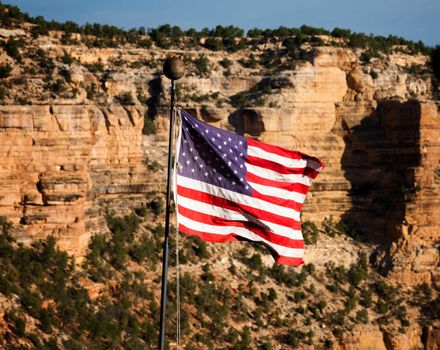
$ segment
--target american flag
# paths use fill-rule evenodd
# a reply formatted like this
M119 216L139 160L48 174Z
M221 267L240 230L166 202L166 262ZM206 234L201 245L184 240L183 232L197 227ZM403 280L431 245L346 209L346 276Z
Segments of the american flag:
M188 235L195 235L206 241L223 242L238 240L247 240L262 243L270 249L276 263L298 266L303 263L304 243L301 231L300 211L312 181L325 166L318 159L299 152L256 141L206 124L181 110L181 126L177 152L176 191L178 227L179 231Z

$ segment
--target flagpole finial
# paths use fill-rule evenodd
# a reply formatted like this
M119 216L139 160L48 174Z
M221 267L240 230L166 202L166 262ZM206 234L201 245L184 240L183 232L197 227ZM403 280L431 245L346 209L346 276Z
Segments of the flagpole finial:
M171 57L166 60L163 66L163 71L166 77L170 79L171 80L177 80L183 77L185 73L185 67L183 61L177 57Z

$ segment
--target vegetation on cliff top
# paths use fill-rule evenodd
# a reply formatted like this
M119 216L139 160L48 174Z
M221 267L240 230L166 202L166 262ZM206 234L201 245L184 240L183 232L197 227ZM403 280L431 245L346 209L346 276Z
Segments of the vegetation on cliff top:
M419 42L415 43L396 36L377 36L354 33L347 29L335 28L331 31L304 25L299 28L251 29L245 34L243 30L234 26L183 30L177 26L165 25L149 29L141 28L126 30L114 26L88 23L82 26L70 21L62 23L46 20L41 16L33 17L21 11L17 7L0 3L0 24L2 28L23 29L26 35L14 32L0 44L0 48L9 56L4 64L0 65L0 101L5 104L38 104L55 99L77 99L82 102L106 105L114 102L124 105L144 104L148 109L144 134L154 133L155 125L154 120L161 103L161 83L156 80L164 58L153 49L142 60L126 48L181 49L188 74L206 78L219 70L226 78L244 70L245 74L275 77L286 70L295 70L298 65L307 61L313 62L313 48L317 46L336 46L351 49L358 57L360 66L376 80L380 77L380 68L371 66L381 61L385 67L389 61L386 55L398 52L409 54L432 54L434 72L438 77L438 48L432 49ZM179 101L200 103L211 102L221 109L226 103L236 108L259 106L278 107L271 95L280 92L279 81L264 79L250 90L227 96L214 91L209 94L199 94L187 88L179 97ZM431 71L425 64L415 64L407 67L392 66L401 74L409 74L420 84L421 79L425 84L429 79ZM119 80L113 76L123 72L130 73L135 71L139 78L136 82L135 91L108 91ZM109 57L102 51L103 57L97 57L95 63L89 59L83 60L81 52L86 47L101 48L108 47L115 48ZM217 63L209 51L224 53L238 52L239 58L232 60L226 57ZM42 40L50 44L44 48L38 43ZM203 53L194 53L201 48ZM62 51L56 49L60 44ZM407 98L418 97L413 94Z
M34 17L23 12L17 7L0 3L0 25L4 28L15 28L25 21L33 24L31 31L34 36L43 35L48 35L50 31L59 31L64 32L63 39L65 43L74 43L75 39L71 39L71 34L75 33L90 37L85 39L90 46L101 47L115 47L124 43L134 44L143 47L149 47L154 43L157 47L164 48L176 47L182 44L186 47L196 46L200 45L215 51L221 50L234 51L251 47L258 44L281 40L285 46L298 46L305 42L310 42L320 44L326 44L320 36L328 36L332 38L327 44L368 49L374 52L389 52L396 46L404 46L403 50L412 53L418 53L429 54L430 48L424 45L421 41L415 42L393 35L386 36L368 35L361 33L355 33L348 29L335 28L331 31L321 28L304 25L299 28L290 28L282 26L276 29L251 29L245 34L242 29L234 26L223 26L219 25L212 29L205 28L199 31L194 29L183 30L179 27L166 24L155 28L147 28L143 27L126 30L110 25L104 25L96 23L82 25L69 21L62 23L55 21L47 21L41 16Z

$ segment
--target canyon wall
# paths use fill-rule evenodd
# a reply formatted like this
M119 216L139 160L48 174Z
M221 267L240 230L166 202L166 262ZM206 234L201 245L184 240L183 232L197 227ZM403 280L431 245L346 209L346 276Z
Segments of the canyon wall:
M52 235L58 239L61 247L76 255L83 255L91 234L99 232L105 227L104 215L107 211L116 207L120 210L127 204L132 206L144 202L145 194L153 179L148 176L148 171L143 163L142 142L143 113L142 108L113 105L101 108L90 105L45 105L41 106L0 106L0 141L1 147L0 176L1 180L0 209L1 214L17 226L16 234L21 241L28 241Z
M410 283L438 281L438 245L440 222L439 180L440 152L440 119L437 105L430 93L430 77L413 77L403 69L410 64L427 64L424 56L390 55L386 61L374 60L367 64L360 62L356 53L349 49L329 47L304 47L302 60L290 68L268 74L233 64L227 77L219 64L225 55L220 52L205 52L211 69L209 76L198 76L192 67L178 84L178 105L209 123L260 140L299 150L317 156L327 165L313 186L303 210L303 219L317 222L342 220L354 226L361 236L383 245L385 250L377 255L377 263L387 273L392 270L400 280ZM100 63L111 66L117 59L125 64L106 74L92 74L81 65L59 66L70 71L70 84L76 91L76 98L39 101L41 96L30 94L31 106L13 105L0 106L0 173L2 186L0 190L0 214L18 225L17 236L24 241L51 235L57 236L62 247L77 255L83 254L90 235L101 230L108 210L132 208L144 202L151 191L163 192L165 180L164 171L154 174L144 163L149 157L165 165L167 126L166 102L169 98L169 82L146 65L139 66L140 59L158 62L170 54L197 56L197 52L135 49L89 49L75 46L61 48L47 37L39 45L56 57L66 50L83 64ZM270 93L260 94L264 103L249 103L237 108L228 103L231 96L248 91L258 91L263 87L270 87ZM157 134L143 137L144 116L154 115ZM107 98L97 103L90 102L86 91L94 83ZM114 104L112 98L128 92L137 97L130 105ZM242 51L228 56L234 63L246 56ZM196 100L196 96L217 96ZM141 105L140 94L148 102Z

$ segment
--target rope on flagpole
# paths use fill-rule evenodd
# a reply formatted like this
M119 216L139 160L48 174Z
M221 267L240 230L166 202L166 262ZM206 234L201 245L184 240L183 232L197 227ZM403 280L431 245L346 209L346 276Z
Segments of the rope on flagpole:
M176 256L176 350L180 350L181 340L181 316L180 293L180 269L179 252L180 248L177 215L176 217L176 227L175 231L176 239L175 237L176 244L176 248L175 252ZM179 131L176 143L176 151L174 161L174 184L174 203L176 207L177 201L176 181L178 162L178 158L180 145L181 131L181 118L180 109L176 107L176 120L179 124Z
M177 227L175 231L176 233L176 320L176 349L178 350L180 349L181 335L181 324L180 301L180 276L179 253L179 235Z

